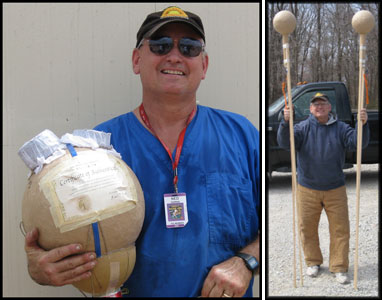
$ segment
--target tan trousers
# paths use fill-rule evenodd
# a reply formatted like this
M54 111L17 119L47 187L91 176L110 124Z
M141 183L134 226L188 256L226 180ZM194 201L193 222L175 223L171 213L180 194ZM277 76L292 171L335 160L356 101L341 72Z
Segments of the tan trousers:
M297 198L297 207L299 211L299 227L301 231L301 239L305 260L307 266L320 265L323 263L323 259L319 244L318 227L322 209L324 208L329 221L330 243L329 272L347 272L349 263L348 257L349 251L349 241L350 235L348 211L347 198L345 186L326 191L313 190L300 185L298 185Z

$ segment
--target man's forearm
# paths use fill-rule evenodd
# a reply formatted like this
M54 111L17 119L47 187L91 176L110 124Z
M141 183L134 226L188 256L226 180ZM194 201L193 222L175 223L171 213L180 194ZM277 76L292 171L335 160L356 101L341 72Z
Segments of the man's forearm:
M252 242L245 247L240 250L239 252L245 253L250 255L256 258L256 259L260 264L260 234L258 234L257 238ZM259 269L258 268L256 272L258 272Z

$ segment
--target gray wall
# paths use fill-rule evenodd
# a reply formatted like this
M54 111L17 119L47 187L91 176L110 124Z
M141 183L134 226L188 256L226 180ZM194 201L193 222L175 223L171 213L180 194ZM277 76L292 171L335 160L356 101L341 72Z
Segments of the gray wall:
M131 64L131 54L136 42L136 33L147 14L177 4L169 3L95 3L29 3L8 3L3 5L3 145L3 296L81 296L80 292L71 286L56 288L36 285L30 278L27 271L24 247L24 238L19 229L22 197L27 181L28 170L17 154L17 150L27 141L45 129L50 129L59 137L65 133L82 128L92 128L101 122L134 109L141 103L141 86L139 77L133 74ZM259 69L259 25L260 8L258 3L232 3L202 4L184 3L179 5L182 9L192 11L201 16L205 27L207 47L210 63L206 79L202 82L197 95L200 104L237 112L247 117L259 129L259 110L260 92Z

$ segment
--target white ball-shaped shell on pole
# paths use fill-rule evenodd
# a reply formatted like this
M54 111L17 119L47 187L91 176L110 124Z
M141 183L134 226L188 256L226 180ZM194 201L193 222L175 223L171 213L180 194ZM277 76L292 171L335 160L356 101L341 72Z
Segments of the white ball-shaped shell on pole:
M372 30L375 24L375 20L373 14L366 10L361 10L354 15L352 19L352 25L355 30L360 34L366 34Z
M283 35L286 35L292 33L296 27L296 19L294 15L290 12L285 10L278 12L273 19L273 25L276 31Z

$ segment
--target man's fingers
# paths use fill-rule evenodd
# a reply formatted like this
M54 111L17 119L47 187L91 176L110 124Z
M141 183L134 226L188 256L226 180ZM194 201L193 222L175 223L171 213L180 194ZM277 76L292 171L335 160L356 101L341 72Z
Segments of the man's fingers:
M39 233L37 228L34 228L26 234L25 241L25 249L26 251L31 248L33 249L40 248L37 242L39 237Z
M39 267L40 271L33 269L31 270L33 274L36 273L35 276L32 276L38 283L43 284L47 284L55 286L61 286L73 283L77 281L82 280L91 276L90 272L94 267L96 265L95 254L90 253L82 254L75 255L59 261L49 261L57 258L56 254L53 253L55 249L48 252L43 256L39 257L39 262L36 264L41 267ZM51 258L47 258L49 253ZM67 247L70 248L71 244Z
M70 244L70 245L59 247L51 250L47 253L45 258L47 262L56 262L68 256L81 253L83 250L82 246L79 244Z
M28 270L30 275L37 283L46 285L61 286L91 277L91 271L94 267L96 263L95 259L96 257L95 253L91 252L87 253L83 253L84 249L80 244L72 244L60 247L47 251L41 248L38 243L39 234L37 229L35 228L26 234L25 241L25 250L27 254L28 264Z
M56 267L58 272L64 272L70 270L76 270L74 275L77 275L86 271L90 270L95 266L96 262L95 257L96 259L96 255L93 253L85 253L87 254L78 255L68 258L62 260L57 263Z
M96 260L89 262L68 270L59 273L52 279L52 283L55 285L62 285L71 284L90 277L92 273L91 272L91 271L94 267L96 264Z
M368 117L368 116L365 108L364 108L362 109L361 110L360 115L360 119L364 125L367 121Z
M90 278L92 275L93 274L89 271L90 272L83 273L80 275L74 278L70 278L70 279L64 282L64 285L76 283L74 282L78 282L82 280Z
M223 293L222 287L221 289L216 283L210 292L208 296L209 297L222 297Z
M201 294L202 297L221 297L223 293L224 279L223 279L219 276L220 272L218 268L215 265L210 271L203 285L203 286Z
M248 287L251 280L251 273L246 267L242 259L237 257L233 257L213 267L212 267L204 282L203 287L201 294L202 297L222 297L224 292L226 295L223 297L242 297L245 293Z
M204 297L208 297L211 291L215 284L213 280L211 280L211 277L209 273L203 285L202 291L201 292L201 296Z

